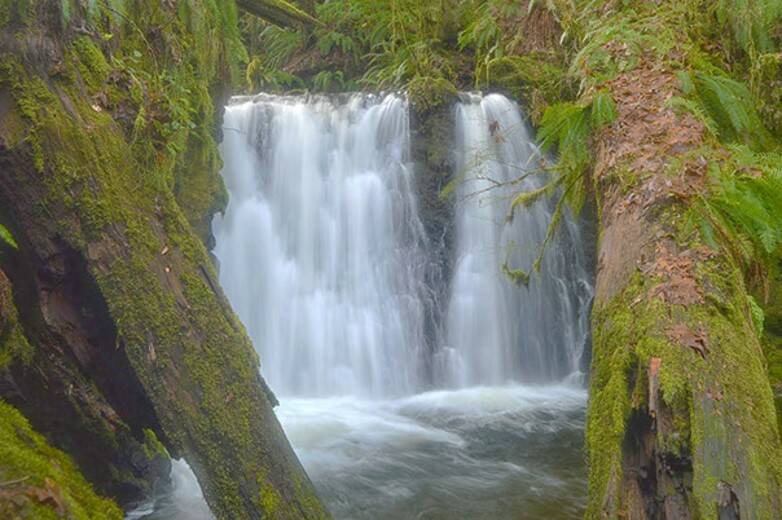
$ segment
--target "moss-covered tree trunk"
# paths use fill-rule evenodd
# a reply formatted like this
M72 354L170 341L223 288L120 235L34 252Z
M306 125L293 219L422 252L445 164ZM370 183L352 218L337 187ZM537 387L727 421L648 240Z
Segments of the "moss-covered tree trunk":
M727 152L695 115L673 109L671 99L682 94L677 71L687 70L700 46L689 38L693 14L677 2L632 2L626 7L610 2L597 14L575 63L584 82L584 98L606 90L616 103L617 117L612 125L593 137L596 153L593 178L598 200L599 226L596 291L592 321L594 335L587 431L590 497L587 518L677 519L682 518L769 519L782 517L782 455L770 385L743 274L724 236L708 242L692 223L700 197L708 190L710 165L726 160Z
M274 399L259 374L259 361L245 332L222 294L212 262L190 222L202 227L221 192L215 135L219 134L211 93L224 91L242 57L234 2L99 2L3 0L0 4L0 27L6 36L0 41L0 220L14 235L19 249L2 246L2 268L10 279L16 317L13 334L0 336L0 395L17 407L52 444L71 453L84 474L116 499L142 498L148 465L161 450L153 432L173 456L186 458L193 468L215 515L222 519L323 518L328 516L284 435L272 408Z

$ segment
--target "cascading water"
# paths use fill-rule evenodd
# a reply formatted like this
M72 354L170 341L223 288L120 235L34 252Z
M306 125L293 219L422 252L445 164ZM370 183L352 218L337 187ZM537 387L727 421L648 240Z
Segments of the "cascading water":
M344 394L376 397L410 393L418 382L424 343L421 282L426 260L423 250L423 229L418 219L409 160L409 136L406 103L401 97L352 96L342 100L290 98L263 95L230 105L225 112L224 178L231 197L225 216L216 218L213 227L217 242L215 253L220 262L220 281L261 356L264 376L280 395L321 396Z
M559 239L549 246L541 265L542 276L532 275L526 289L515 288L502 270L503 263L530 269L546 234L553 210L549 200L542 201L525 210L518 210L511 223L507 223L512 197L522 191L531 191L542 186L540 175L533 174L540 164L541 157L517 106L505 97L495 94L484 97L470 93L456 106L457 174L463 179L457 190L458 201L456 261L447 316L447 348L444 352L446 379L459 386L482 384L502 384L510 381L551 382L579 372L583 353L588 340L588 307L592 293L577 228L566 218Z
M516 105L501 96L466 95L455 109L457 174L462 179L455 198L453 267L448 289L427 287L427 281L442 278L417 210L406 101L400 96L283 97L262 95L235 99L225 112L224 177L231 197L227 210L213 222L221 284L260 352L262 372L281 401L277 416L326 504L337 519L426 519L579 518L584 511L585 489L582 444L585 392L578 376L588 332L587 314L591 291L576 225L567 219L528 288L515 287L501 271L502 261L529 269L551 218L552 206L544 200L506 224L510 194L538 186L541 181L532 171L540 160ZM492 187L518 178L527 171L531 176L508 187ZM440 315L444 323L427 323ZM445 302L431 295L449 295Z

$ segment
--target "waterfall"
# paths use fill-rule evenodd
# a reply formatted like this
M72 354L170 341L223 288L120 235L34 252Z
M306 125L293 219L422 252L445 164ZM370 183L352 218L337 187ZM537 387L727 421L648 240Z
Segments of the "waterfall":
M547 230L554 208L551 201L541 200L530 208L517 211L513 222L507 223L512 197L521 191L531 191L543 185L543 176L535 172L540 168L541 156L516 104L498 94L484 96L464 94L456 109L456 162L458 174L455 265L447 314L447 345L442 354L445 377L457 386L505 383L509 381L536 382L554 381L579 372L588 338L588 311L592 290L578 228L570 218L565 218L556 240L552 241L544 257L539 274L532 274L527 288L516 287L502 271L503 262L530 270Z
M221 283L259 351L265 376L280 395L303 396L349 395L379 397L406 395L440 383L452 387L555 381L579 372L588 338L588 306L592 293L578 227L567 217L544 257L540 274L533 274L527 287L516 287L501 270L503 262L529 270L543 240L554 209L552 202L544 199L507 221L512 195L542 186L541 158L518 106L501 95L464 94L454 110L456 181L454 266L444 313L444 326L428 326L431 319L427 270L435 267L427 255L427 238L417 212L414 173L410 163L410 134L406 101L398 95L377 96L356 94L348 96L269 96L236 98L225 112L224 178L231 196L226 212L213 223ZM443 338L427 338L426 330L444 330Z
M225 162L223 174L231 198L224 215L216 217L213 225L221 284L261 355L263 373L274 390L282 395L315 396L346 394L376 397L410 393L419 381L424 350L422 281L425 262L423 227L418 217L409 158L410 139L406 100L396 95L381 96L357 95L332 97L281 97L264 95L236 99L225 111L225 136L221 151Z
M501 271L502 262L529 270L553 214L552 201L541 201L506 222L512 195L541 186L546 179L537 172L541 158L517 105L499 95L465 94L454 109L455 139L453 150L457 188L451 199L453 220L436 242L429 239L420 219L416 201L421 185L412 166L407 102L402 96L353 95L333 96L260 96L235 98L225 112L222 154L230 204L213 222L221 284L261 355L261 371L282 402L276 412L300 459L335 518L376 520L420 517L492 519L517 517L571 519L583 517L586 499L582 444L586 393L578 377L588 339L588 308L592 293L578 224L567 215L544 257L540 274L532 274L528 287L515 287ZM179 478L172 496L182 517L168 512L163 518L212 518L193 511L191 480Z

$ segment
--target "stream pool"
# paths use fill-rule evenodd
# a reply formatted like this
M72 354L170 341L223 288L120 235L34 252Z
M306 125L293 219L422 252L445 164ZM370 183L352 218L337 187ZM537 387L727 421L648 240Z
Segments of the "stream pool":
M586 391L576 386L531 386L477 387L452 391L435 391L395 400L361 400L347 397L285 400L276 410L287 434L326 505L337 520L473 519L477 520L528 519L564 520L582 518L586 500L586 473L583 451L583 438ZM211 518L194 477L185 463L177 462L173 471L174 490L128 515L128 519L167 520L205 520Z

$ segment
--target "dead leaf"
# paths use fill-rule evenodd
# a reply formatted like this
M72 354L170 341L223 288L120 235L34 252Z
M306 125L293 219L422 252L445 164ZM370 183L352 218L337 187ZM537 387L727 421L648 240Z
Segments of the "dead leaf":
M671 342L683 346L691 348L704 359L708 351L708 342L705 331L700 326L697 332L692 330L688 325L679 323L666 330L666 335Z
M60 516L64 516L67 512L67 508L62 497L59 485L57 485L54 481L47 477L45 480L46 492L44 501L54 505L56 513Z

